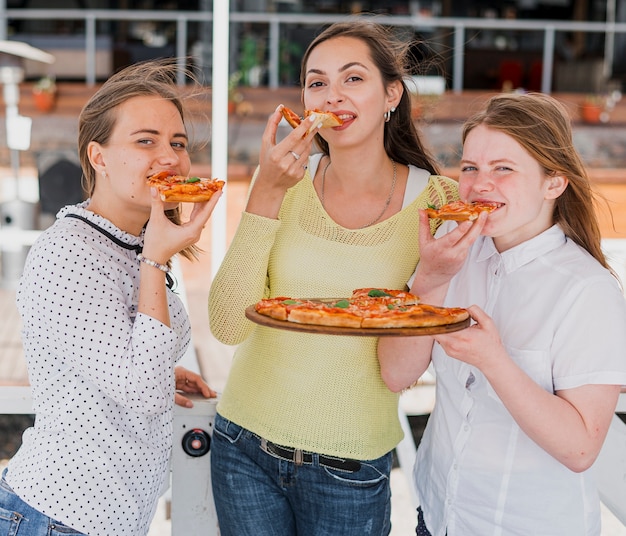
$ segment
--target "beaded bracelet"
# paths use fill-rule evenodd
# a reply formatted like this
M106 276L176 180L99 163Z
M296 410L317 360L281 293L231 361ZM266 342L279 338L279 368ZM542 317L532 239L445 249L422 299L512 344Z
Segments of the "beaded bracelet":
M166 273L170 273L170 269L167 265L161 264L153 260L147 258L140 253L137 254L137 259L141 262L158 269Z

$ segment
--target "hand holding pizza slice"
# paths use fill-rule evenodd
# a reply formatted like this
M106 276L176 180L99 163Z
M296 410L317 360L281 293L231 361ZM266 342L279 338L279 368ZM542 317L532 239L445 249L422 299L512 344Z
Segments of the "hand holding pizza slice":
M222 189L225 183L224 180L194 177L187 177L173 174L167 171L163 171L155 174L148 178L148 184L156 188L161 198L164 202L173 203L180 202L197 203L206 202L212 197L215 192Z

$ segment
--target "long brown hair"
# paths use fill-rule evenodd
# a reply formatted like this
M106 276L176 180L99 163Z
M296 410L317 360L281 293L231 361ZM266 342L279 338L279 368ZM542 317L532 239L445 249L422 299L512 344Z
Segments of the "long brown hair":
M553 214L553 222L559 224L567 236L586 250L606 268L610 269L601 247L601 234L595 210L596 197L583 162L573 143L570 117L565 107L557 100L549 95L538 93L527 94L500 94L491 98L484 109L467 120L463 128L462 137L463 143L471 130L481 124L505 133L514 139L540 164L547 176L565 176L568 180L568 185L562 194L557 198Z
M424 147L411 115L411 97L404 80L409 73L408 67L412 59L409 55L409 44L395 37L390 28L372 20L360 18L359 19L333 24L320 33L309 45L302 59L300 78L301 87L304 88L307 62L311 53L319 44L337 37L348 37L358 39L366 44L370 52L371 58L379 70L386 86L395 81L401 81L404 90L399 104L389 120L385 125L384 140L385 149L390 158L400 163L411 164L427 170L432 174L439 174L439 169L435 160ZM329 155L328 143L318 134L315 139L322 151Z
M88 147L91 140L105 146L109 141L117 119L116 109L129 99L140 96L156 96L170 101L177 107L184 124L185 114L182 91L176 83L178 70L175 60L167 59L142 62L130 66L112 75L96 92L83 107L79 117L78 142L78 151L83 174L83 187L89 197L93 194L98 174L91 165L88 155ZM167 217L175 223L181 224L181 208L177 207L166 211ZM189 259L196 258L200 249L196 246L191 246L181 251L181 255ZM184 73L189 77L191 73Z

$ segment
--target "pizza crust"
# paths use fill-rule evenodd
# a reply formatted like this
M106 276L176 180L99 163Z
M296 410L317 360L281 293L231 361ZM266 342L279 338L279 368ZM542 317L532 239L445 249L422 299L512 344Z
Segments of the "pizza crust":
M399 311L395 314L392 313L387 316L372 316L363 319L361 327L366 328L394 328L417 327L431 327L452 324L460 322L469 318L469 314L467 310L459 308L447 308L435 307L427 305L417 305L404 311Z
M164 202L173 203L179 202L198 203L209 201L215 192L213 191L200 194L192 194L176 193L168 196L167 192L160 193L160 197Z
M288 321L298 323L338 327L358 328L361 327L361 318L358 316L349 312L330 308L311 309L298 307L294 307L289 312L288 317Z

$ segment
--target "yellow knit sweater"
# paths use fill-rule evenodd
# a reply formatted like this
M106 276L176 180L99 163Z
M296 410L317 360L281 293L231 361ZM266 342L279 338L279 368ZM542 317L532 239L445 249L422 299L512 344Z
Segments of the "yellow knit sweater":
M392 217L366 229L352 230L337 225L323 209L307 172L304 179L287 191L278 218L274 220L244 212L234 239L212 284L209 300L209 315L212 333L225 344L238 344L227 383L216 410L226 418L274 443L333 456L365 460L377 458L394 448L402 437L397 411L398 396L387 389L380 376L375 337L343 336L299 333L258 326L245 318L244 309L264 297L275 296L308 297L345 297L360 287L404 288L419 259L418 238L418 209L431 204L438 206L457 198L456 182L446 177L431 176L427 187L416 200Z

